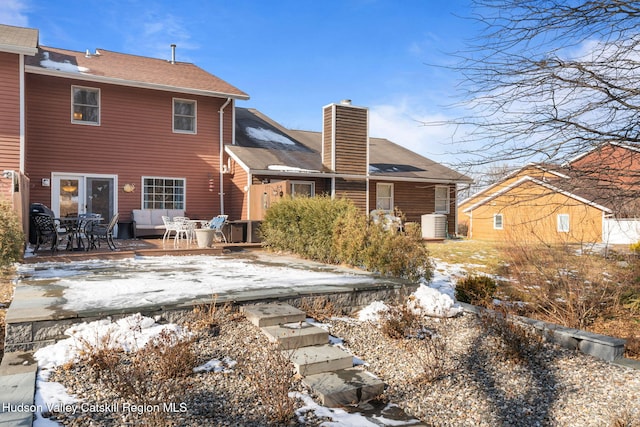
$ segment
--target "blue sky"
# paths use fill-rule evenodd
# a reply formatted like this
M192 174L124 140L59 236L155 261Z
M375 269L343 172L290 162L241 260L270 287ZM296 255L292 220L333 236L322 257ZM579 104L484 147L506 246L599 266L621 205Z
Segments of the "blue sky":
M469 21L461 18L470 14L468 0L228 0L192 1L40 0L2 0L0 23L39 29L41 45L81 51L98 48L145 56L170 59L172 42L177 44L177 61L192 62L250 94L251 100L237 102L238 106L256 108L287 127L321 131L321 106L344 99L370 109L370 135L389 139L437 161L447 162L453 130L446 127L421 126L421 121L440 121L456 114L445 106L452 104L458 76L430 64L452 64L456 60L448 54L464 47L464 41L474 35Z

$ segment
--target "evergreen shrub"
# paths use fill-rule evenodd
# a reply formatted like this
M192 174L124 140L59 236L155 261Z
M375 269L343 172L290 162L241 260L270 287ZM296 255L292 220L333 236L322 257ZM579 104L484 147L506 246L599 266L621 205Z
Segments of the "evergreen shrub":
M0 233L0 269L8 268L13 263L19 261L21 258L24 245L24 234L17 215L8 202L0 200L0 222L2 229Z
M328 195L322 197L285 199L271 206L268 210L261 227L263 242L274 250L289 251L309 259L330 263L351 265L388 276L402 277L410 280L427 279L432 277L432 266L427 249L421 239L419 229L411 227L403 232L397 232L384 229L382 225L373 223L347 199L332 200Z
M488 306L496 291L497 287L496 281L491 277L483 275L470 275L458 281L455 290L455 296L458 301L476 305Z

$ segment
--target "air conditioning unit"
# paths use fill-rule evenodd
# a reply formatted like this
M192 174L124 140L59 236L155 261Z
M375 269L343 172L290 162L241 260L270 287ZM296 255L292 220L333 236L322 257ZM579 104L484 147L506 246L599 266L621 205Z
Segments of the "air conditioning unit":
M426 214L421 216L421 223L422 239L445 239L447 235L447 216L443 214Z

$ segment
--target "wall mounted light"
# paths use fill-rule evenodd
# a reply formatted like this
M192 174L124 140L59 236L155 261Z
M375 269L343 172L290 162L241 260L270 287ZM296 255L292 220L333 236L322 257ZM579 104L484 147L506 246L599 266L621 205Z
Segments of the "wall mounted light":
M208 191L213 192L215 188L215 182L212 174L210 172L208 175Z
M130 193L134 192L135 188L135 185L130 183L123 185L123 191L126 193Z

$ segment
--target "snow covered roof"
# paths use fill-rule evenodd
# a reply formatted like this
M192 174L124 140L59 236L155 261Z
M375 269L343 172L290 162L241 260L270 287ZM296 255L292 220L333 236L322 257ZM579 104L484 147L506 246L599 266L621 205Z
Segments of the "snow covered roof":
M41 46L35 56L25 58L26 72L113 84L179 92L206 96L225 97L244 100L250 98L246 93L217 77L191 63L179 62L173 62L166 60L126 54L101 49L97 49L93 52L80 52Z
M322 145L322 132L287 129L255 109L236 108L236 144L226 146L226 151L243 166L255 173L285 174L289 175L293 173L306 174L325 174L333 172L323 166L321 157ZM410 180L434 182L471 182L471 179L441 164L426 158L386 139L378 138L369 138L370 149L369 176L389 180Z

